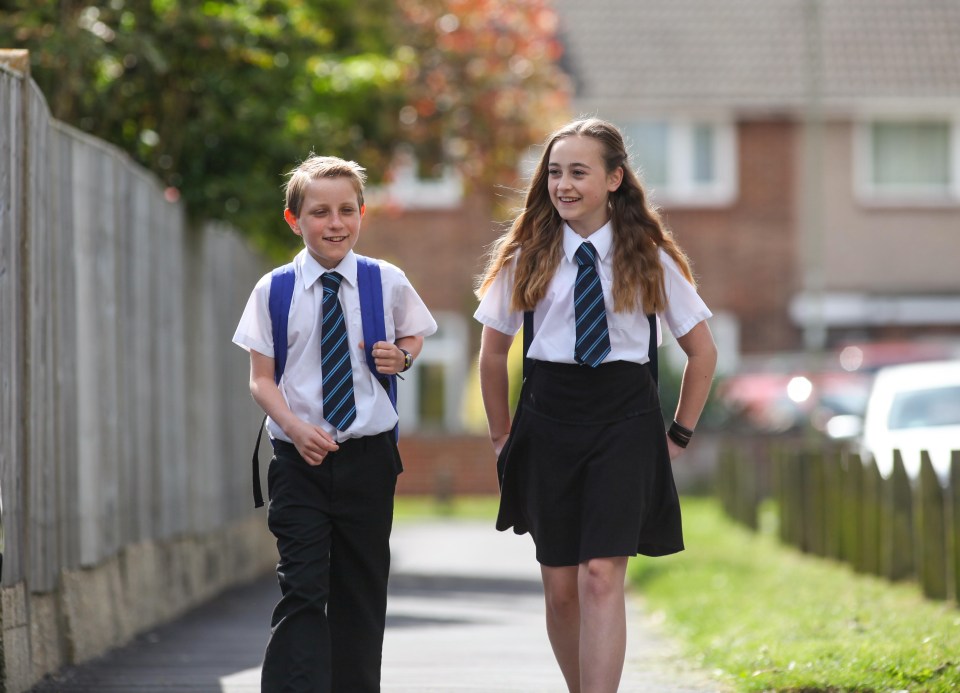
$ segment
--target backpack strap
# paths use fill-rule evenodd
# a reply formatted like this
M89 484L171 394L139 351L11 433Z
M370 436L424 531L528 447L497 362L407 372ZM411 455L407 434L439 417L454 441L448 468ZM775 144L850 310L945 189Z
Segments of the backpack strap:
M533 323L534 311L525 311L523 322L523 353L522 377L524 381L529 374L532 364L531 360L528 356L529 349L532 342L534 330Z
M378 373L372 351L374 343L386 340L386 333L381 274L379 263L376 260L357 254L357 265L358 289L360 299L363 330L365 360L371 372L385 389L396 412L397 409L397 375L382 375ZM399 441L399 423L394 431L395 440Z
M288 318L296 276L294 266L292 262L273 270L271 277L271 283L268 303L271 320L275 357L275 383L279 383L285 369L288 345ZM264 414L258 433L252 456L252 480L255 509L264 505L260 478L259 450L267 416Z
M649 325L650 334L649 339L648 353L649 361L648 363L654 383L658 386L658 355L657 332L657 317L655 313L652 313L647 316Z
M650 333L648 350L649 366L654 382L658 387L657 317L654 312L647 316ZM531 362L528 356L528 351L533 338L533 311L525 311L523 325L523 367L522 372L524 380L529 373Z
M292 262L273 270L271 277L271 285L269 297L269 308L270 312L275 356L275 381L278 385L284 372L287 358L288 340L288 320L295 280L295 270Z

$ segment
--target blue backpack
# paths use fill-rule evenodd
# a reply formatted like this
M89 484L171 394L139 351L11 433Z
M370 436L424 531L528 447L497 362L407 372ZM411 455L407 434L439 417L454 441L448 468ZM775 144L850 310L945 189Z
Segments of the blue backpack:
M373 343L386 340L386 333L380 267L376 260L357 254L358 287L361 309L365 358L369 368L386 391L395 410L397 409L397 375L382 375L377 372L372 352ZM278 385L286 367L288 344L288 320L295 279L295 270L292 262L272 270L269 301L275 356L275 380ZM259 448L266 416L264 416L253 452L252 466L253 476L253 491L255 507L263 506L263 501L259 469ZM399 423L394 432L395 440L399 439Z

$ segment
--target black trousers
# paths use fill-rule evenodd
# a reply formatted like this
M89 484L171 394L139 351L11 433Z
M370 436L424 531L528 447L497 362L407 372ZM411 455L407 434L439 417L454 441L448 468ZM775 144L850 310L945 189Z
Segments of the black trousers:
M270 639L265 653L261 684L262 693L379 693L390 554L389 547L397 475L402 468L391 431L376 436L347 440L319 466L308 466L292 444L276 440L268 474L268 526L276 538L280 558L277 569L282 596L273 613Z

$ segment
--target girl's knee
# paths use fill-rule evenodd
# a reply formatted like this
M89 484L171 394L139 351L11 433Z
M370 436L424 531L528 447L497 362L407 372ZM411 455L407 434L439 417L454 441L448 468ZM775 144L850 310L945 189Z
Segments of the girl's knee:
M579 594L576 580L544 580L545 605L549 613L560 616L579 610Z
M580 586L585 598L602 598L606 596L618 596L623 594L626 558L603 558L591 559L581 564L580 581Z

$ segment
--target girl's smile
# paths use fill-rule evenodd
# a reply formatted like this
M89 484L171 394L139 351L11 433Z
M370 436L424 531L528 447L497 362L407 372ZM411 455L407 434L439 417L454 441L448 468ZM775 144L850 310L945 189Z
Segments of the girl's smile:
M550 152L548 175L548 191L552 202L562 218L581 236L587 237L605 224L609 220L608 203L608 194L618 188L622 180L623 172L619 167L612 173L606 172L602 155L602 144L593 137L571 136L556 140Z

